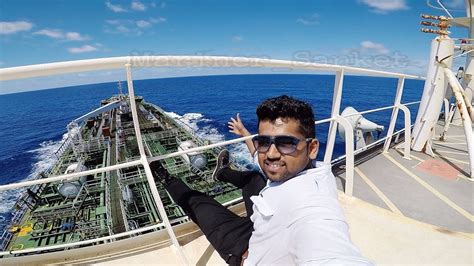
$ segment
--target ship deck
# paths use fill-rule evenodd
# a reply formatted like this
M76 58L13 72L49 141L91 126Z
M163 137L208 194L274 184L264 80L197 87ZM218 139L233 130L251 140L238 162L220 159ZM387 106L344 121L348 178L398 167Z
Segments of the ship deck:
M354 174L354 198L344 195L342 185L345 181L345 172L336 176L338 185L340 201L344 209L350 228L352 239L366 257L378 264L389 265L411 264L442 265L450 264L463 265L472 265L474 258L472 252L474 248L473 199L474 183L469 177L469 163L466 141L462 127L451 126L444 141L437 140L433 141L434 157L418 152L411 151L410 159L404 159L400 143L386 153L381 153L370 159L357 165ZM193 241L182 242L184 250L192 265L226 265L201 233L197 232ZM101 262L97 265L144 263L161 258L160 254L177 253L169 247L165 250L151 251ZM180 263L179 257L165 256L171 260L167 263ZM435 132L441 132L444 124L439 122Z
M472 252L474 248L472 191L474 184L468 176L468 162L466 141L461 127L451 126L445 141L434 140L434 157L412 151L410 159L405 159L400 149L402 143L397 144L387 153L381 153L356 166L354 180L354 197L349 197L343 193L344 173L336 175L339 189L339 198L350 226L351 238L365 256L377 264L386 265L412 264L419 265L472 265L474 258ZM165 232L161 230L141 237L75 250L65 250L61 260L52 254L43 254L24 257L21 261L25 263L40 261L51 263L59 263L105 265L154 264L158 261L162 264L182 264L178 251L171 244ZM174 230L190 265L226 265L196 225L190 222L175 227ZM236 213L244 215L243 205L231 207ZM18 263L18 257L3 260L5 264ZM441 131L443 124L438 124L437 132Z
M467 233L471 238L474 231L474 207L473 200L474 182L469 176L469 161L466 141L463 128L458 126L451 126L444 141L438 140L433 140L433 147L434 157L419 152L411 151L410 159L404 159L401 143L390 149L388 153L382 153L356 166L354 174L354 197L387 210L400 217L406 217L437 227L439 231ZM345 174L337 175L338 186L341 190L345 179ZM439 122L436 128L436 132L442 132L444 122Z

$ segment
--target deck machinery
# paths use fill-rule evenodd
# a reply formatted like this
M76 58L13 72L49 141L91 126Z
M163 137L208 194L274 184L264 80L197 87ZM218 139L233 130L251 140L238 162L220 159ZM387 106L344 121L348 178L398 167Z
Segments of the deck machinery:
M73 180L54 182L35 186L26 190L16 204L11 224L6 227L2 235L2 250L18 250L62 244L97 238L140 228L159 223L161 219L153 198L142 165L83 177ZM136 159L139 153L134 131L128 96L121 94L102 101L102 107L68 124L68 136L56 153L57 161L49 170L40 174L37 178L45 178L118 164ZM147 155L153 157L188 148L192 146L201 146L209 143L195 135L185 124L170 117L159 107L144 101L142 97L135 97L141 131ZM216 165L217 157L220 147L199 153L168 158L161 161L161 170L174 177L182 179L192 188L211 195L221 204L240 198L241 191L229 184L213 180L212 173ZM183 211L169 196L162 184L163 173L155 169L153 173L161 199L172 224L179 224L188 220Z

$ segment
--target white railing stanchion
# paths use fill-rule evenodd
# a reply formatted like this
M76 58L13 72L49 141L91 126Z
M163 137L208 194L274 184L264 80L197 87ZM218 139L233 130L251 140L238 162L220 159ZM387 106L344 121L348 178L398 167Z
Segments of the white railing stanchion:
M141 158L142 165L145 171L146 177L156 205L160 214L161 218L170 237L174 246L175 246L179 253L181 259L184 265L189 265L187 258L177 239L177 238L172 228L160 197L150 168L148 162L145 151L141 134L140 129L135 99L131 69L131 64L125 64L126 69L128 90L130 102L130 107L132 114L133 121L137 143L139 150Z
M404 86L405 77L400 77L398 80L397 90L396 95L394 102L394 109L393 107L390 123L389 128L387 132L387 138L384 144L383 153L387 153L390 146L393 133L395 129L398 113ZM405 141L407 141L407 139L405 136ZM408 141L410 141L409 138Z
M411 160L410 154L411 148L411 114L409 108L404 105L399 105L399 107L398 108L404 112L404 132L405 136L404 147L404 158L408 160Z
M333 101L332 105L331 118L334 118L340 114L340 107L342 96L342 92L344 76L344 70L342 69L337 71L335 76L335 80L333 92ZM328 132L328 137L327 139L324 160L325 163L330 163L333 153L336 138L337 126L337 122L331 119L330 126Z
M150 188L159 212L163 222L170 237L174 245L177 249L179 253L181 259L184 265L189 265L189 262L185 253L178 241L167 216L165 209L157 190L156 186L149 164L148 164L146 156L142 156L143 165Z
M354 130L350 122L345 118L339 115L335 119L340 125L344 127L345 133L345 141L346 161L345 170L346 176L346 180L344 189L345 195L352 197L353 195L354 173Z

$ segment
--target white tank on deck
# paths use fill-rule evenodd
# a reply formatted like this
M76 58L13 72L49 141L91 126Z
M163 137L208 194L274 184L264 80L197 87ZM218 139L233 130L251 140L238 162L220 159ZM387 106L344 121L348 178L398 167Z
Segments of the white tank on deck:
M206 165L207 163L207 159L206 155L200 152L190 152L192 153L184 154L182 155L183 159L189 164L199 169L203 169ZM180 143L178 147L178 151L182 151L197 147L198 147L195 143L190 140L188 140Z
M61 195L67 198L75 198L79 192L82 185L86 182L87 178L87 176L82 176L77 180L71 181L67 181L63 183L58 186L58 190ZM74 163L70 165L69 165L64 173L65 174L69 174L89 170L81 163Z

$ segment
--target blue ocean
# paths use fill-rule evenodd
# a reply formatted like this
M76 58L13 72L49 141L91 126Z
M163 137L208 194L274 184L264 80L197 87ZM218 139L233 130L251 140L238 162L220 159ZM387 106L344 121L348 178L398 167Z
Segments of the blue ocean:
M269 75L235 75L190 77L155 79L134 81L135 94L143 96L146 101L160 106L165 110L172 113L193 127L199 135L212 141L228 140L237 137L228 131L227 122L238 113L250 132L257 132L257 124L255 108L265 98L286 94L302 99L311 103L318 119L328 118L331 112L332 96L334 81L334 75L293 75L271 74ZM0 95L0 185L33 178L39 173L50 167L55 162L54 153L59 147L68 123L73 119L100 106L100 101L118 93L117 83L103 83L4 95ZM398 79L351 76L347 76L344 81L342 106L341 110L349 105L360 111L393 105ZM424 81L406 80L402 103L420 100ZM0 194L0 216L8 215L19 193L18 191L8 191ZM391 110L364 115L366 118L384 126L387 131ZM317 125L316 131L321 143L319 158L323 158L329 124ZM234 155L244 160L247 156L244 144L232 148ZM338 136L336 144L334 158L344 154L344 144ZM410 107L412 114L412 121L416 117L417 105ZM403 115L399 114L397 129L403 126ZM126 88L125 81L122 86Z

